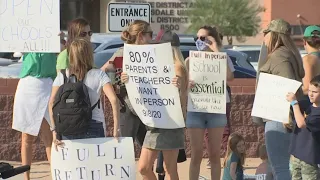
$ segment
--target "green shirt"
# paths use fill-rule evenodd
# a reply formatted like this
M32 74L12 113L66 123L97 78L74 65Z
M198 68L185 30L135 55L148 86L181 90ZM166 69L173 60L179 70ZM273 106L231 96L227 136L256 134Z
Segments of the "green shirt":
M236 176L236 180L243 180L243 169L241 165L240 159L239 158L236 154L232 152L228 158L227 163L226 161L226 166L223 171L223 176L222 180L232 180L231 174L230 173L231 163L235 162L236 164L237 162Z
M65 50L61 52L58 56L56 65L56 69L59 70L63 69L67 69L69 65L69 59L67 49L65 49Z
M66 48L64 51L63 51L58 55L56 67L57 70L66 69L69 67L69 58L68 53ZM94 68L96 68L96 66L94 63Z
M46 78L50 77L53 79L55 79L57 72L56 74L55 64L56 66L57 57L55 53L25 53L23 57L22 69L20 73L20 78L23 78L27 76L32 76L38 78Z

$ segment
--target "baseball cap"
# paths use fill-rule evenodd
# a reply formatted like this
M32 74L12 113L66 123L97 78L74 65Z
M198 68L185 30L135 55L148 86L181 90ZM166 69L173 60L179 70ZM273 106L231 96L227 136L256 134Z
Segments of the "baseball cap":
M291 34L291 28L290 24L282 19L274 19L276 20L272 20L268 26L263 32L266 33L271 32L269 31L274 32L275 32L283 34Z
M178 46L176 47L180 46L180 41L179 36L175 33L169 30L162 30L164 29L160 30L155 39L148 43L152 44L165 43L171 42L171 46Z
M311 25L313 26L309 26L305 29L304 33L304 37L311 37L315 36L320 37L320 27L315 25ZM318 31L318 33L314 33L314 31Z

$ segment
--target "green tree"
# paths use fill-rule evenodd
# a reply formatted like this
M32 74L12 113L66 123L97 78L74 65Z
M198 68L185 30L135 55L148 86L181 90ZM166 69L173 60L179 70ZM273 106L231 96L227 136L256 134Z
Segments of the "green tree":
M257 2L259 0L195 0L192 7L188 11L188 16L191 21L191 24L188 30L190 32L195 33L201 26L206 25L216 26L223 35L227 37L229 45L232 45L232 36L235 36L238 40L243 41L245 40L245 36L253 36L257 34L259 30L261 19L258 15L259 13L264 11L264 8L260 6Z

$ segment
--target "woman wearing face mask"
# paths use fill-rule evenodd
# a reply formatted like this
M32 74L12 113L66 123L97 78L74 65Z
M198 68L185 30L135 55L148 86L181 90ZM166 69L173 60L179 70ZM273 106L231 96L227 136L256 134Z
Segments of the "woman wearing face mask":
M203 148L203 142L205 130L209 131L208 132L208 150L209 158L211 165L211 179L216 180L220 179L221 174L220 151L221 146L220 146L223 133L225 127L227 123L227 118L225 114L204 113L198 112L188 112L187 115L186 125L190 137L191 147L191 161L189 171L189 180L197 180L199 177L200 165L202 160ZM216 28L208 26L204 26L199 29L197 34L197 38L195 38L195 42L198 50L201 51L221 52L221 45L222 47L221 39L218 32ZM227 62L227 80L232 80L234 76L233 74L234 68L231 60L228 57ZM187 58L186 64L189 69L189 61ZM227 103L230 102L230 98L227 94ZM191 83L191 88L194 83L190 79Z
M67 69L69 65L69 58L68 53L70 45L73 41L75 39L80 37L85 39L89 41L92 35L92 32L89 25L88 21L82 18L78 18L73 20L72 20L68 26L68 35L66 45L66 49L61 52L58 57L57 60L56 68L58 73L63 69Z
M268 53L267 60L261 66L259 70L261 72L275 75L299 81L301 82L304 75L304 71L301 56L292 39L291 38L291 27L289 23L281 19L277 19L271 21L266 30L264 30L264 40ZM265 138L266 146L270 164L273 172L273 177L277 180L290 180L291 178L289 167L289 160L290 156L289 152L290 136L285 127L282 123L265 119L262 120L265 122ZM303 94L301 87L296 93L298 100L302 100ZM285 126L292 128L291 124ZM269 104L273 102L265 102Z
M223 135L221 143L221 150L223 151L223 155L226 152L227 148L228 139L230 134L230 121L231 103L231 89L228 85L228 82L233 80L233 78L229 78L229 80L227 82L227 88L228 96L230 97L230 101L226 103L226 110L227 124L224 129ZM209 145L208 144L208 132L206 129L205 134L205 141L207 149L208 149ZM207 168L209 169L211 168L211 164L209 159L207 163ZM223 36L220 32L219 35L220 38L222 42L223 40ZM235 69L233 68L231 67L231 69ZM229 60L228 62L230 62Z

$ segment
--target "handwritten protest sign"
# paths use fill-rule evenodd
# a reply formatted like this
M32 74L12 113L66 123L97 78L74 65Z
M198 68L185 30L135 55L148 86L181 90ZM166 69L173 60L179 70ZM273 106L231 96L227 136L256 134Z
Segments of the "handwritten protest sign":
M189 60L189 68L190 80L193 80L195 82L195 86L189 91L188 102L188 111L199 112L215 113L226 114L226 100L227 96L226 83L227 57L226 53L203 52L199 51L190 51Z
M123 71L127 73L129 77L128 83L126 83L126 87L129 97L129 99L135 111L145 125L152 127L168 129L172 129L185 127L184 120L182 113L179 95L178 88L172 85L171 81L175 74L174 70L172 49L170 43L164 43L166 44L146 45L133 45L125 44L124 49Z
M0 52L60 52L60 39L58 35L60 31L60 19L59 0L54 0L0 0Z
M117 180L121 179L126 180L135 180L136 174L133 141L131 137L121 138L120 143L114 138L96 138L90 139L68 140L63 141L66 145L62 148L58 148L58 152L53 145L51 156L51 171L53 180L73 180L77 179L86 180L102 180L106 179L111 180Z
M280 122L285 123L289 123L289 117L290 103L286 99L286 95L290 92L295 93L301 85L301 82L274 75L264 73L260 73L256 92L252 111L251 115L257 117Z

